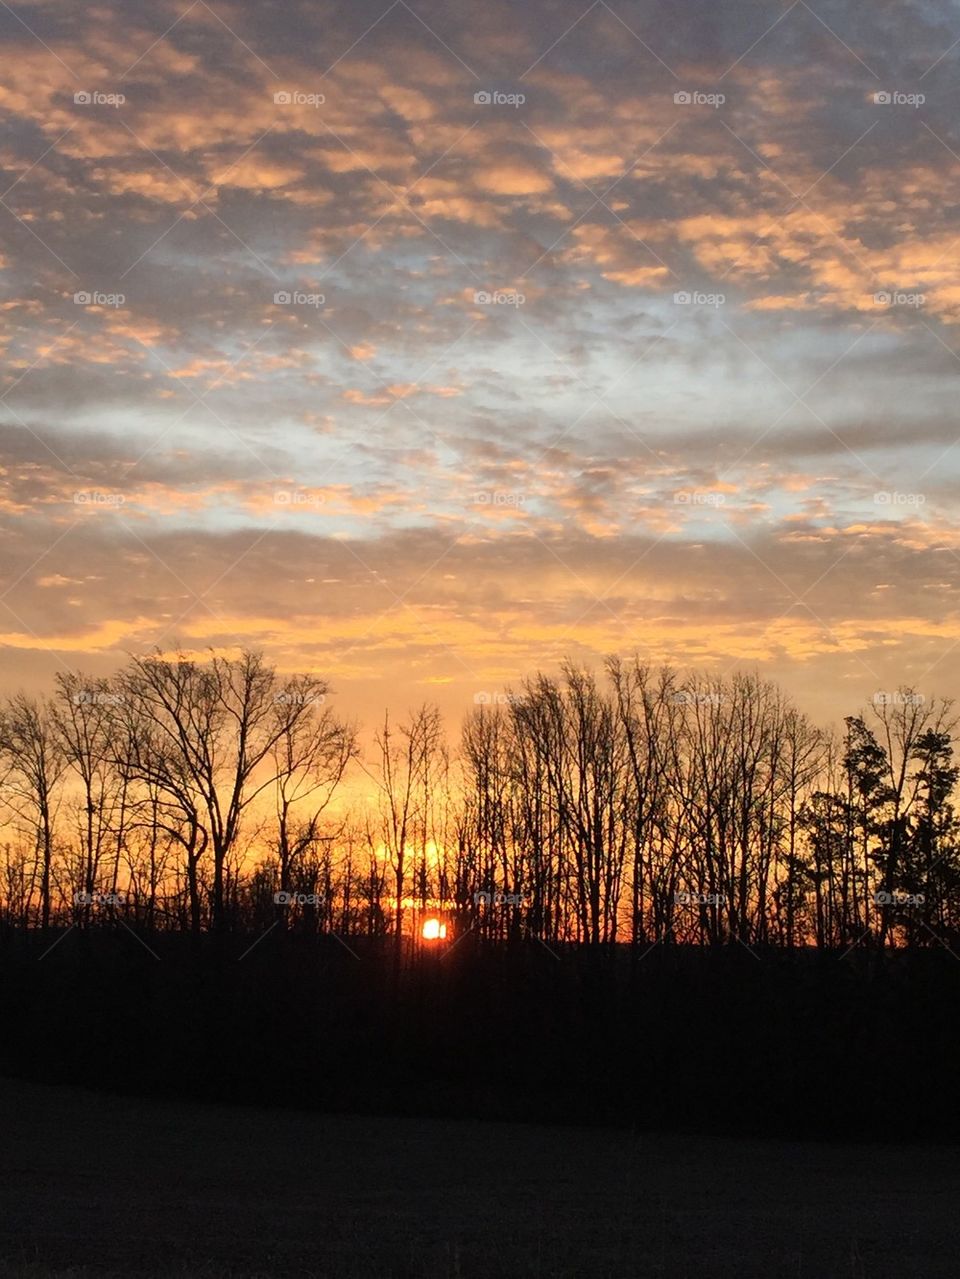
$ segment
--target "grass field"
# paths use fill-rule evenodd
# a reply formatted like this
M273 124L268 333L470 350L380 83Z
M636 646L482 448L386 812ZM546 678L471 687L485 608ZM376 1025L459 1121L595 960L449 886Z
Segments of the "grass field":
M960 1160L955 1147L843 1146L638 1135L610 1131L467 1122L328 1116L118 1098L0 1080L0 1276L321 1276L408 1279L639 1276L688 1279L954 1279L960 1271Z

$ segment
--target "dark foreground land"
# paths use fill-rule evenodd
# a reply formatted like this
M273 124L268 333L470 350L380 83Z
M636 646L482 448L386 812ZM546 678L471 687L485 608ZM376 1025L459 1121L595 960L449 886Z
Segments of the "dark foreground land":
M0 1086L0 1276L317 1276L407 1279L647 1276L668 1279L954 1279L960 1270L960 1152L954 1147L821 1144L633 1134L622 1131L431 1119L351 1117L138 1099L2 1080Z
M391 952L354 938L263 935L192 938L168 933L140 935L119 926L113 931L72 929L52 936L0 934L0 1075L40 1083L100 1089L118 1094L345 1114L609 1127L653 1133L802 1140L960 1143L960 961L943 947L883 954L850 947L844 954L766 952L736 944L711 949L654 947L635 965L628 951L552 950L533 941L515 947L478 944L473 936L395 967Z

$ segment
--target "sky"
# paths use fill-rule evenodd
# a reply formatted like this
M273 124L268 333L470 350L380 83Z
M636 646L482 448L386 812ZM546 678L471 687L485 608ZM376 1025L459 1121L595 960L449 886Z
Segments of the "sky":
M365 720L433 700L456 720L485 692L495 698L534 670L621 653L713 672L752 669L779 680L820 720L838 721L877 691L908 684L931 696L960 692L957 392L960 381L960 5L943 3L513 3L126 0L113 5L23 0L0 6L2 140L0 144L0 673L4 689L47 687L65 666L105 675L133 652L261 647L282 668L328 675L343 708Z

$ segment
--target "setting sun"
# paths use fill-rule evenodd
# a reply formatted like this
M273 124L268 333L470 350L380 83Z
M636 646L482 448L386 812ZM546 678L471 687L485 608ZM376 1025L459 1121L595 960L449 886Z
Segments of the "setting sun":
M423 922L422 931L422 936L424 940L432 941L445 939L447 934L447 928L446 924L435 918L429 918Z

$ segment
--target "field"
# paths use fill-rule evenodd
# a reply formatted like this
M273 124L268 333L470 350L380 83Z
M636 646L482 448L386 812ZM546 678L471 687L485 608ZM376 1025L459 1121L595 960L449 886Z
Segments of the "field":
M355 1117L111 1097L85 1091L4 1080L0 1082L0 1275L7 1276L290 1276L398 1279L642 1276L681 1279L954 1279L960 1245L960 1161L956 1147L766 1142L484 1122Z

